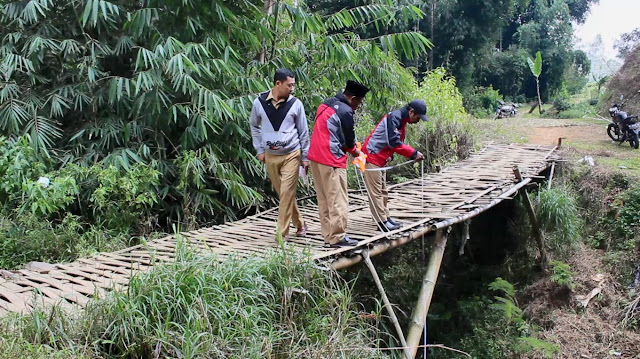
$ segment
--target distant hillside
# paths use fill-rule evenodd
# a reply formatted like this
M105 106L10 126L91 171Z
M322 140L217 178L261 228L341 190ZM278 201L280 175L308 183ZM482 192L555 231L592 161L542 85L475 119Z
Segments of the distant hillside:
M618 101L620 94L624 96L625 105L624 110L632 114L640 115L640 47L637 47L625 60L625 62L618 72L611 78L607 85L607 91L604 98L603 109L604 111L612 104Z

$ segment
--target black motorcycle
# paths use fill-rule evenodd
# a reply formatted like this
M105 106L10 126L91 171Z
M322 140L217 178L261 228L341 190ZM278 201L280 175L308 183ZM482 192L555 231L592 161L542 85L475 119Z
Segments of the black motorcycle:
M640 122L637 115L631 116L626 112L621 110L624 106L623 98L621 95L620 100L621 102L613 104L609 111L609 113L612 118L612 122L607 127L607 135L614 141L621 143L628 141L633 149L638 149L640 145L639 137L640 135Z
M500 100L498 101L499 105L498 108L497 108L493 118L494 120L498 118L513 117L517 114L517 104L512 103L508 104Z

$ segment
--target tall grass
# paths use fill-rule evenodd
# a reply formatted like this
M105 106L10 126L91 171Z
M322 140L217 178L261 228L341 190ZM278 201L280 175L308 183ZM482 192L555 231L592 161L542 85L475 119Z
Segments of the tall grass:
M187 249L180 247L175 263L158 267L131 280L128 290L91 303L83 313L73 316L56 309L46 311L36 310L32 315L5 319L0 324L0 352L11 353L17 358L73 357L104 358L379 358L384 357L376 348L378 335L375 328L357 317L352 302L350 285L331 272L320 270L310 260L282 251L266 259L251 258L247 259L235 258L220 261L213 257L199 257Z
M565 253L579 241L583 224L580 216L577 196L573 189L565 185L561 185L547 189L543 189L538 192L535 205L535 209L537 217L544 231L548 234L546 242L551 248L560 252Z

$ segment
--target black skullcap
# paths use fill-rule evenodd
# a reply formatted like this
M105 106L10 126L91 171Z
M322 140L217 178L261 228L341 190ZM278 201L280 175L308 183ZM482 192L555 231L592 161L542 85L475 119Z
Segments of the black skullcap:
M348 80L345 89L345 93L352 95L356 97L365 97L368 92L370 91L369 88L362 84L356 81L352 80Z

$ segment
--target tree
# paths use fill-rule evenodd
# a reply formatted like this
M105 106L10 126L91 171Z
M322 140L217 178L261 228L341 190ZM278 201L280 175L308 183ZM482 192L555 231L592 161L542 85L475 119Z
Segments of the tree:
M526 59L528 55L527 51L514 46L508 50L502 51L495 51L492 49L489 53L483 54L482 58L479 62L478 67L481 77L479 80L479 85L487 88L491 87L497 90L506 97L514 99L523 93L524 82L528 69Z
M541 105L542 101L541 100L539 82L540 84L539 78L542 72L542 67L543 65L541 53L539 50L536 54L535 60L530 59L532 58L527 58L528 65L532 74L535 76L536 80L538 97L538 101L539 113L542 114L543 112ZM534 105L529 112L529 113L533 112L535 105Z
M590 76L592 81L598 83L598 93L596 97L600 96L600 90L610 76L617 72L617 70L623 65L618 61L607 56L603 40L601 35L597 35L593 42L589 44L586 50L587 55L591 63L590 70Z
M548 101L562 89L565 73L572 63L572 41L573 31L571 21L570 9L565 0L557 0L550 3L544 0L533 0L528 9L529 20L520 27L515 35L518 45L531 53L539 51L545 54L542 73L538 83L532 78L525 82L525 93L527 97L536 97L539 91L543 101Z
M622 34L619 39L615 41L614 47L618 52L618 57L624 60L636 47L640 46L640 28L637 28L632 31L628 33Z
M254 157L248 127L249 113L254 96L270 87L270 79L275 68L284 66L294 69L299 79L299 95L310 112L325 97L338 91L347 78L366 80L385 101L372 101L372 107L388 105L389 99L402 99L411 90L404 88L411 73L400 66L396 55L411 58L424 54L431 44L424 36L413 32L400 32L362 39L354 31L362 23L387 24L402 20L396 13L404 13L407 18L419 18L423 13L411 6L400 7L382 0L357 9L323 15L308 13L303 2L276 1L273 17L265 17L264 3L253 0L144 0L140 1L106 0L67 1L52 0L5 1L0 7L0 133L11 138L27 135L32 146L60 166L70 163L85 165L101 163L125 170L137 163L147 164L162 174L157 189L160 206L157 215L162 218L192 223L235 218L237 214L267 204L271 189L266 185L261 165Z
M576 67L579 74L583 76L587 76L591 69L591 62L587 55L584 51L580 50L576 50L573 54L573 63Z

